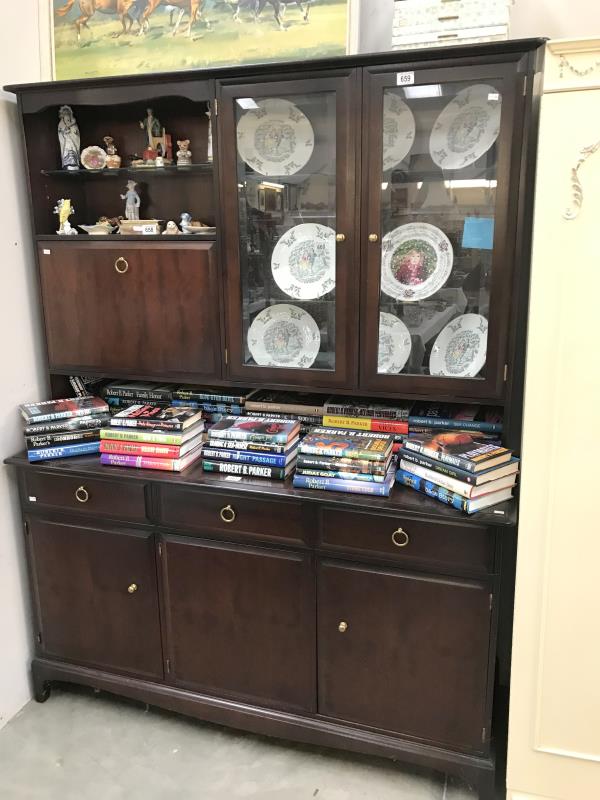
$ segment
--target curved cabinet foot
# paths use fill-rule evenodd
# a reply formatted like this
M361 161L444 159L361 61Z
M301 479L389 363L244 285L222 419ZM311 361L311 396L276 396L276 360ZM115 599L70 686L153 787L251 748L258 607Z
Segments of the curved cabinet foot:
M37 703L44 703L50 697L51 691L51 683L48 681L42 681L39 686L34 684L34 697Z

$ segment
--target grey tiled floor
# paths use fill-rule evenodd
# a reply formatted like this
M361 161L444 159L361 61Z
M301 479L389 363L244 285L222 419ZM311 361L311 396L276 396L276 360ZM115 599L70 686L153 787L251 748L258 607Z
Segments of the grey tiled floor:
M0 733L0 799L5 800L224 800L375 800L471 800L477 796L429 772L414 773L391 761L363 757L244 734L142 706L102 694L96 696L87 691L54 689L51 698L44 704L29 703Z

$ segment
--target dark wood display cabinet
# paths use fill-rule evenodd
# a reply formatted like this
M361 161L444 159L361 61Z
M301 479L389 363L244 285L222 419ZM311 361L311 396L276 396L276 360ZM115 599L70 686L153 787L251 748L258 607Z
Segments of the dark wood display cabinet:
M22 121L52 397L66 396L70 373L228 386L272 387L354 395L492 403L504 409L504 442L519 452L528 300L530 232L543 40L527 40L436 50L346 57L333 60L7 87L17 95ZM386 499L294 489L289 481L230 480L192 467L179 475L101 466L94 456L34 464L17 455L7 460L18 473L33 598L36 652L32 667L37 700L47 699L53 681L83 684L243 730L389 757L461 776L491 800L502 779L518 499L468 517L400 486ZM122 214L124 185L130 178L140 183L141 217L176 221L183 210L217 228L216 236L58 236L53 209L60 197L73 200L75 226ZM124 161L117 171L62 171L55 127L62 104L73 107L84 148L111 134ZM192 167L131 168L129 157L142 149L139 122L151 107L173 139L191 139Z

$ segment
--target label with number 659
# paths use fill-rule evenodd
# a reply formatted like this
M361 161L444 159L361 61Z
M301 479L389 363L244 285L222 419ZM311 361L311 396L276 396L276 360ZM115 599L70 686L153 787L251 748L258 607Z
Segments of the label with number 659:
M401 72L397 73L397 85L410 85L414 84L414 70L409 72Z

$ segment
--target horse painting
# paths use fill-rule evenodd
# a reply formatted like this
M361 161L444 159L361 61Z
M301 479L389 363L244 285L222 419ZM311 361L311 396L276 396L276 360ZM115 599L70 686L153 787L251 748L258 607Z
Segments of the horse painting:
M133 18L129 13L133 6L139 4L139 0L79 0L80 15L74 22L77 33L77 38L80 42L82 28L89 29L88 22L96 12L117 15L122 23L122 31L114 34L116 37L129 32L133 24ZM55 11L58 16L66 16L73 7L76 0L66 0L66 4Z
M147 0L146 6L140 18L140 29L139 36L147 32L150 26L149 19L159 6L166 6L170 9L179 9L179 15L172 32L173 36L177 32L184 14L187 12L190 18L187 34L191 36L193 26L196 21L202 19L202 14L206 0ZM210 22L206 19L206 26L210 29Z

